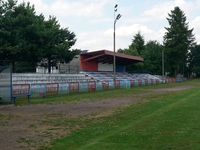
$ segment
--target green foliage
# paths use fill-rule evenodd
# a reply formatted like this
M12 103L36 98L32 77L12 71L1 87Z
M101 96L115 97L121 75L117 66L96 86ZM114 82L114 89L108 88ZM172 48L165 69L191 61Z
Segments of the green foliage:
M163 48L162 45L161 45L156 41L150 41L145 45L145 49L143 54L144 60L144 68L142 69L147 70L145 71L152 74L156 74L161 75L162 73L161 74L162 67L161 69L162 65L162 52Z
M127 66L127 71L133 73L148 73L161 75L162 58L162 54L163 46L161 45L156 41L150 41L146 43L148 44L144 44L145 42L143 37L139 31L134 37L134 38L131 45L130 45L128 49L123 49L125 50L119 49L118 52L127 54L132 55L138 55L144 58L144 62L143 63L139 63L133 64Z
M71 33L67 28L61 28L58 22L55 17L51 17L46 21L44 23L44 27L42 35L42 59L42 65L48 68L49 74L52 66L56 66L57 62L67 62L71 60L74 56L74 53L70 53L72 52L69 50L75 43L75 35L72 31Z
M139 31L136 35L133 36L135 37L133 37L131 45L129 45L129 48L124 50L124 53L127 54L132 55L136 55L141 56L144 49L144 38Z
M142 56L143 53L145 48L144 43L144 38L139 31L136 35L134 35L132 42L129 46L129 48L123 49L119 49L118 52L121 53L122 53L135 56ZM139 73L144 72L143 68L144 64L142 63L138 63L136 64L132 64L128 65L126 69L127 69L127 72L134 73L141 72Z
M194 76L194 77L198 77L199 79L200 75L200 66L195 66L192 68L192 72L195 73Z
M169 15L169 18L167 18L169 25L170 26L165 28L167 31L164 36L164 47L155 41L150 41L145 44L143 36L139 32L135 35L129 48L125 49L119 49L118 52L127 54L140 56L144 58L144 63L131 64L127 68L127 72L138 72L142 73L143 72L155 74L161 74L162 66L162 50L165 56L164 58L165 68L165 72L169 72L169 76L175 76L179 73L186 75L191 74L192 71L198 75L199 75L198 68L200 63L199 60L199 48L195 47L195 42L194 44L195 39L193 33L193 29L189 29L188 23L186 22L186 18L184 13L179 7L175 7Z
M192 48L190 53L191 57L190 67L192 72L196 74L197 77L200 77L200 45L197 45Z
M18 62L16 62L15 65L16 67L15 72L18 73L32 73L36 71L35 68L35 63L33 62L28 62L24 61L26 62L20 61Z
M43 17L39 16L36 16L34 6L32 6L28 3L22 3L18 5L13 1L11 0L6 3L5 1L5 9L3 14L1 18L2 19L1 30L1 37L2 37L0 41L1 45L0 50L4 57L3 59L9 61L13 63L13 68L15 71L15 62L20 61L24 61L35 62L35 65L39 59L36 57L40 54L38 45L38 41L39 35L37 34L39 31L38 25L43 21Z
M186 18L184 13L179 7L175 7L171 12L169 15L169 18L167 18L169 25L169 27L166 27L167 32L165 33L164 40L165 51L167 66L167 71L170 72L171 75L176 76L176 74L181 73L183 74L186 67L188 55L188 51L190 50L194 43L194 35L192 34L193 30L194 29L189 29L188 24L186 21Z
M129 64L126 68L127 70L126 71L130 73L147 73L145 69L144 71L144 63L140 62L139 63L131 64Z
M137 51L138 55L142 55L142 53L144 49L144 38L139 31L134 37L132 41L132 45L131 43L130 48L131 49L135 50L134 49Z
M12 0L0 1L0 59L10 61L13 65L13 71L16 71L15 66L16 62L27 62L33 64L36 66L38 62L47 61L48 69L55 65L59 61L69 62L73 58L74 54L69 50L71 46L75 44L75 34L66 28L61 28L58 22L55 17L51 17L46 21L43 15L36 15L35 8L29 3L24 2L18 5L16 1Z

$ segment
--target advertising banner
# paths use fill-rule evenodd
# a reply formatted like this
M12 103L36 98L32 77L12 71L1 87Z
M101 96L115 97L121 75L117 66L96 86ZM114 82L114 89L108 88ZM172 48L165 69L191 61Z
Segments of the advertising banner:
M58 93L58 84L56 83L49 83L47 84L46 85L46 94L47 96L52 95L57 95Z
M70 83L69 84L69 91L70 93L79 92L79 83L77 82L72 82Z
M120 88L120 80L116 80L115 83L115 88Z
M28 84L14 84L12 88L12 96L17 97L17 96L24 97L25 97L30 94L30 85Z
M108 81L104 81L102 84L103 86L103 90L108 90L109 88L109 82Z
M148 84L148 80L146 79L143 81L145 82L144 85L147 86Z
M138 80L138 86L142 86L142 80Z
M97 83L96 81L96 91L102 91L103 89L103 83L98 81Z
M88 82L80 82L79 85L79 92L88 92Z
M69 92L69 83L59 83L59 88L58 93L61 94L68 94Z
M131 88L135 87L136 85L136 81L134 80L130 80L130 84Z
M45 97L46 95L46 85L44 84L31 84L30 89L30 93L32 97Z
M114 83L112 79L110 82L109 80L109 89L114 89Z
M88 86L89 92L95 92L96 90L96 82L94 81L90 82L88 82Z
M129 80L121 80L120 87L123 88L130 88L131 86L131 81Z

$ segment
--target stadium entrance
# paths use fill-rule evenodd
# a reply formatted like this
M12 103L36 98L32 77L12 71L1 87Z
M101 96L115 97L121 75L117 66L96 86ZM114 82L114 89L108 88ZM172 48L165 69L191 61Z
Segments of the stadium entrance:
M11 69L10 65L7 65L0 63L0 102L11 102L12 88L12 78Z

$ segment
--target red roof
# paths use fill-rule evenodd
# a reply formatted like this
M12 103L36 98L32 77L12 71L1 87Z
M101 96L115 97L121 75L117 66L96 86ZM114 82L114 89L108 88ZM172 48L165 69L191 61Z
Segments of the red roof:
M87 58L83 60L85 61L90 61L95 59L99 61L100 62L112 63L113 62L114 52L106 50L100 50L98 51L83 53L82 52L81 56L86 56ZM124 64L131 63L142 62L145 60L142 57L138 56L134 56L121 53L115 53L116 58L116 62L119 63L126 63Z

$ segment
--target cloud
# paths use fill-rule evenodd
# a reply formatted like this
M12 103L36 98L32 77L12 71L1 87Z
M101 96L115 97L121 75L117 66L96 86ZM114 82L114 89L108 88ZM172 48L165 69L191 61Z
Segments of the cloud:
M32 4L34 4L37 11L41 13L43 13L48 16L48 15L63 16L68 16L73 17L71 16L89 17L97 17L102 16L104 7L109 2L106 0L78 0L74 1L58 0L54 0L48 3L43 0L26 0L25 1L29 1ZM19 2L20 2L24 1L24 0L20 0Z
M167 1L167 2L160 3L156 5L152 8L148 10L144 11L143 16L146 17L150 17L152 19L159 19L163 20L162 19L167 17L171 10L173 10L174 7L177 6L186 8L187 4L185 1L186 0L176 0L172 2L171 1Z
M143 17L151 19L156 19L154 20L166 18L168 13L169 13L169 9L170 11L173 7L173 5L168 2L167 1L164 5L162 4L157 5L152 8L148 10L144 11L143 16Z
M140 24L131 24L133 25L126 26L122 26L117 28L116 31L116 49L123 48L127 48L131 43L133 37L139 30L144 37L146 42L150 40L156 40L160 42L162 42L162 38L165 32L164 28L157 31L155 31L153 30L144 25ZM77 43L74 47L74 48L78 48L92 50L96 50L105 49L112 50L113 48L113 29L106 29L108 30L104 30L95 32L85 32L81 34L78 35L78 39Z
M183 10L186 15L190 15L195 11L199 9L200 9L200 1L198 0L189 1L183 0L176 0L172 1L169 1L161 3L155 5L151 8L147 10L144 11L143 16L145 17L149 17L151 19L157 20L161 20L167 17L168 17L168 13L170 13L170 11L174 9L174 7L178 6L182 10Z
M133 24L131 25L118 27L116 30L116 32L117 36L122 37L132 36L138 32L139 31L140 31L144 34L147 34L152 33L152 30L147 27L147 26L139 24ZM106 33L103 33L107 36L112 36L113 34L113 29L110 29L104 32Z
M35 5L36 10L38 14L43 13L47 18L50 14L56 16L61 24L62 27L69 27L70 30L74 31L77 36L77 40L76 44L73 48L88 49L92 50L105 49L113 49L113 7L116 1L116 0L19 0L20 2L24 1L26 2L30 1L30 3ZM139 30L144 37L145 41L152 40L157 40L162 43L165 31L164 27L168 26L166 18L170 12L175 6L179 6L185 13L190 26L194 28L194 32L196 35L197 41L200 42L200 17L199 13L200 5L200 0L174 0L158 1L150 3L147 7L142 8L144 1L137 1L137 4L129 5L132 0L126 1L121 1L117 0L120 2L118 12L122 14L122 18L120 20L117 25L116 32L116 48L126 48L130 44L133 37Z
M103 31L98 31L94 32L84 32L78 35L77 36L77 40L78 38L77 44L72 48L77 48L91 50L91 51L94 50L106 49L111 50L112 48L112 39L113 41L112 37L106 36Z
M112 28L110 29L93 32L85 32L78 35L77 36L77 40L78 38L77 44L73 47L77 48L93 50L104 49L112 50L113 48L113 30ZM134 34L135 34L139 31L141 31L142 34L146 35L150 35L154 32L153 31L144 25L138 24L132 24L134 25L124 26L118 27L116 30L116 47L119 48L124 48L128 47L131 43L132 38Z
M164 36L165 31L164 27L169 25L168 24L166 20L166 17L168 17L168 13L170 13L170 11L174 9L174 7L178 6L185 14L187 18L187 22L189 22L189 26L192 28L194 28L194 34L195 32L197 42L200 42L200 16L197 12L199 11L200 7L200 1L198 0L191 0L193 1L185 0L176 0L172 1L169 1L161 3L155 5L149 9L144 11L142 15L143 16L143 20L145 20L147 21L143 23L151 25L153 24L156 25L163 25L163 29L160 29L160 31L154 31L152 35L155 34L159 37L158 35L163 34ZM158 39L158 41L163 41L160 39ZM155 38L155 36L150 37L153 38ZM162 38L161 35L160 38ZM163 32L160 32L161 31Z
M197 42L200 43L200 16L198 16L193 19L195 20L192 20L190 25L193 29L194 28L195 37Z

